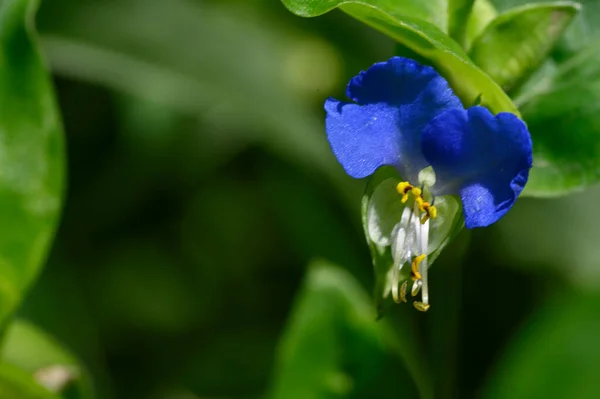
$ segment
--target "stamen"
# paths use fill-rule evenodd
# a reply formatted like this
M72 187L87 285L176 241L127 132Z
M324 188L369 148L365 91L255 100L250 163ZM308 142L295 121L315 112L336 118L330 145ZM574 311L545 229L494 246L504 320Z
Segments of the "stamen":
M437 215L437 209L435 206L431 205L427 202L421 202L420 205L420 210L425 212L425 214L421 220L421 224L425 224L424 223L431 218L435 218Z
M424 188L415 187L408 182L399 182L396 187L397 192L402 195L402 203L406 203L410 193L414 198L413 205L404 209L399 223L394 229L394 237L392 241L392 256L394 260L394 269L392 273L392 295L395 303L407 302L408 280L404 280L400 285L400 269L407 263L411 263L410 277L413 282L410 293L414 297L421 294L421 301L416 301L412 304L417 310L425 312L430 308L428 293L427 265L427 257L429 241L429 219L437 218L437 209L434 205L435 197L430 204L424 198ZM421 254L411 260L413 253Z
M400 281L400 272L405 263L410 260L411 255L414 250L413 247L415 243L416 233L415 226L413 220L413 213L411 207L405 207L402 214L400 221L393 231L393 238L391 247L392 255L394 261L392 273L392 285L391 287L393 300L398 304L402 301L406 302L405 297L405 293L398 292L398 288ZM404 291L407 291L404 286Z
M399 267L395 265L393 265L392 284L392 296L395 303L399 304L400 302L398 295L399 272Z
M421 195L420 197L415 197L415 207L416 205L415 213L418 214L418 210L421 210L422 212L423 208L424 201Z
M406 295L408 280L405 280L402 285L400 291L400 300L405 303L407 302Z
M413 259L411 267L411 279L412 277L413 281L422 279L420 272L419 271L419 264L424 260L426 256L425 254L421 254Z
M427 258L424 256L422 261L419 264L419 271L421 275L422 287L421 297L423 304L429 307L428 287L428 280L427 276L428 268ZM423 224L419 224L417 227L418 231L417 235L418 239L419 249L423 255L428 253L429 233L429 228L430 224L428 220Z
M417 296L421 288L422 284L422 280L415 280L413 284L411 290L411 296L415 297L416 296Z
M413 306L418 310L424 312L428 311L431 305L416 301L414 303L413 301Z
M437 217L437 208L433 205L432 204L429 208L429 216L433 219Z
M398 193L402 195L401 203L406 203L408 199L408 195L409 191L413 190L414 187L408 182L399 182L396 188Z

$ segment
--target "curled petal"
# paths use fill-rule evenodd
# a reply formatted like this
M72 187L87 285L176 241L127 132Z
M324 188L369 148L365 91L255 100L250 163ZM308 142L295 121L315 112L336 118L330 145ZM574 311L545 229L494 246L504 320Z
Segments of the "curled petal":
M351 80L348 86L347 95L357 103L346 103L330 98L325 102L327 136L334 153L348 174L353 177L359 178L371 175L379 166L388 165L397 167L402 176L409 180L416 180L418 172L428 165L421 153L419 136L421 131L432 118L449 109L463 109L459 99L453 94L446 81L431 67L423 66L412 60L399 57L394 57L387 61L375 64Z
M496 222L511 208L527 181L532 162L532 142L525 123L513 114L501 113L495 116L485 108L477 106L465 110L450 110L434 118L423 130L421 141L424 156L436 172L436 183L432 190L436 195L457 194L462 198L466 228L484 227Z

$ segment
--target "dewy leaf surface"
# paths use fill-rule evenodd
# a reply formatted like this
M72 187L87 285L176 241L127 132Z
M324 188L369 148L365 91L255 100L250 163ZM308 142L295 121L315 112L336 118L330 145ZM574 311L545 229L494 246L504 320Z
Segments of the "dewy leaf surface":
M23 293L38 273L45 258L57 224L63 188L63 166L64 158L63 137L50 79L40 55L33 26L33 18L38 1L28 0L0 0L0 277L0 320L4 319L18 303Z
M518 115L518 110L501 88L486 74L473 63L458 44L449 37L433 23L410 14L403 6L403 2L397 2L378 0L350 0L346 1L306 0L281 0L291 11L303 16L317 16L337 7L357 19L389 36L431 62L450 83L452 87L465 105L470 106L481 96L481 104L487 107L495 113L502 112L511 112Z
M579 11L579 4L570 2L555 2L542 4L528 5L514 9L502 14L492 21L473 44L469 54L473 61L492 77L505 91L509 91L521 83L538 68Z

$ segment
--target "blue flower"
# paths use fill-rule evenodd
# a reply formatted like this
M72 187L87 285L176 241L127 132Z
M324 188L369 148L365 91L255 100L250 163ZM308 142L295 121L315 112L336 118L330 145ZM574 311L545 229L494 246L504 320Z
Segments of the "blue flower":
M373 174L377 168L387 165L396 167L402 177L410 183L409 189L424 185L419 180L419 173L430 165L435 173L435 183L428 188L432 196L459 195L462 201L466 228L485 227L497 221L511 208L527 181L532 162L532 142L526 126L517 116L510 113L493 114L484 107L476 106L465 110L445 80L433 69L406 58L394 57L385 62L377 63L351 80L347 88L347 96L354 102L343 102L329 97L325 102L327 136L334 154L349 175L358 179Z
M360 178L370 176L381 166L394 166L405 181L385 180L376 187L364 208L367 238L380 252L389 250L394 261L384 295L392 293L395 302L406 302L408 278L412 279L411 296L416 296L420 291L422 300L413 303L418 310L425 311L430 308L427 275L428 267L447 242L460 208L456 198L460 197L466 228L484 227L496 222L512 207L527 181L532 162L532 142L526 126L516 115L508 113L493 114L480 105L465 109L448 84L434 69L405 58L394 57L386 62L378 63L352 79L347 88L347 95L354 102L343 102L329 97L325 104L327 136L334 154L350 176ZM410 265L409 272L402 273L404 265Z

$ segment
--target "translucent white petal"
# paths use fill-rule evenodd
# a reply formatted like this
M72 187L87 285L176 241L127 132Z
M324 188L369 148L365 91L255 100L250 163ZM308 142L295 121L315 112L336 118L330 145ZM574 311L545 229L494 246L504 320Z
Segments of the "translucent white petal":
M367 216L367 232L370 240L375 244L382 247L391 245L392 240L392 233L395 227L400 221L406 206L401 202L400 197L396 190L397 180L390 178L380 183L375 189L368 203Z

